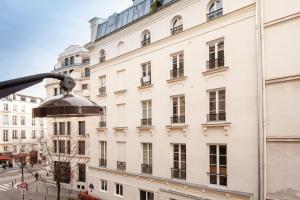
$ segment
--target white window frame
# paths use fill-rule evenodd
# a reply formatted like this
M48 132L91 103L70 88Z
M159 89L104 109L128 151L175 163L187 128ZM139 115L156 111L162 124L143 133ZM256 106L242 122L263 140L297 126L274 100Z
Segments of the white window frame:
M146 199L144 200L149 200L148 197L148 193L152 193L153 195L153 200L154 200L155 193L152 191L145 190L143 189L138 190L141 192L139 193L143 192L147 193L146 194ZM141 200L140 198L139 200ZM141 194L139 194L139 195L140 195Z
M227 178L226 185L220 185L220 166L221 168L220 161L220 157L219 150L220 146L225 146L226 148L226 172L228 172L228 147L226 144L208 144L208 156L209 154L208 163L208 184L213 186L224 187L228 187L228 173L227 174ZM217 174L216 176L217 180L217 184L214 184L210 182L210 167L211 165L210 160L210 156L215 154L211 154L210 151L210 147L212 146L216 146L216 164Z
M178 169L182 169L186 169L187 163L187 145L182 143L173 143L172 146L173 149L172 154L172 166L175 170L176 169L178 168L175 168L174 164L175 158L174 159L175 149L175 145L178 145L179 146L178 157L178 167L179 165ZM185 146L185 159L184 164L185 162L185 168L182 168L182 161L183 163L182 156L182 146Z
M143 155L142 164L153 165L153 147L152 143L142 143L142 149Z
M225 113L226 115L226 88L218 88L220 89L208 90L208 113L211 114L216 114ZM219 96L219 92L221 91L224 91L225 95L224 93L225 98L221 100ZM211 102L215 102L215 108L215 112L213 112L214 110L211 110L210 105ZM220 102L223 101L224 101L224 110L220 110ZM215 97L216 97L214 101L211 101L211 93L215 93Z
M100 159L106 160L107 163L107 141L99 141L100 147Z
M123 197L124 193L124 189L123 185L119 183L115 183L115 193L114 191L115 196L122 197ZM117 194L117 186L119 189L119 193L120 193L122 194Z
M151 62L147 62L142 64L141 63L142 71L142 78L147 77L151 78Z
M142 103L142 119L148 119L152 118L152 100L144 100L140 103Z
M108 187L107 180L101 179L100 180L100 191L103 192L107 193L108 189Z
M3 115L3 125L9 125L9 116L7 115Z
M8 130L3 130L3 142L8 142L9 141L8 136Z

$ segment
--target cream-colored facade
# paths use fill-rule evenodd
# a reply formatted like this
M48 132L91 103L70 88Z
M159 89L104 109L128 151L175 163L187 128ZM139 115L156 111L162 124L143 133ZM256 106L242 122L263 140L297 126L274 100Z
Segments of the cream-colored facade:
M52 156L55 161L60 161L67 164L71 167L71 180L70 184L64 184L64 187L70 188L71 186L73 190L84 190L87 188L86 181L86 166L89 161L90 154L89 149L89 141L88 141L90 130L86 123L89 118L80 117L76 118L50 118L46 120L49 127L49 131L48 146ZM76 82L75 87L72 92L74 94L89 98L90 94L90 83L89 54L88 50L78 45L70 45L65 51L59 55L58 61L54 68L53 72L67 74L73 78ZM48 98L59 95L64 94L64 91L60 89L59 81L55 79L47 79L46 86L47 96Z
M41 145L40 140L47 134L46 130L46 124L44 119L36 119L32 118L32 109L38 106L43 100L43 99L36 97L28 96L17 94L12 94L7 97L0 100L0 130L1 134L0 141L0 151L2 154L15 155L21 153L28 153L31 151L39 151L37 152L42 153ZM41 154L40 154L38 159L42 160Z

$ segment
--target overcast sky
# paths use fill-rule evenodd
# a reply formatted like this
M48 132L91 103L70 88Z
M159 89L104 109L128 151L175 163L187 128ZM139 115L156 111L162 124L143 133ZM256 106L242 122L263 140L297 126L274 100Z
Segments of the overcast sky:
M11 79L33 74L52 71L54 65L57 61L57 56L67 47L72 44L85 45L90 39L90 30L88 21L94 17L106 18L115 12L118 12L132 5L131 0L35 0L0 0L0 70L0 81ZM20 93L30 95L45 97L45 90L43 84L38 85L20 92Z

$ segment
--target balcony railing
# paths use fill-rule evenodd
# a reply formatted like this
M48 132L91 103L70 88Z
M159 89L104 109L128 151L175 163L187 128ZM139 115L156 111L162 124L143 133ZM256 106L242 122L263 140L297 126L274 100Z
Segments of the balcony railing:
M171 178L173 179L177 179L186 180L186 169L183 169L171 168Z
M209 122L222 121L226 121L226 113L224 112L220 113L211 113L207 115L207 121Z
M101 63L105 62L106 58L107 57L103 56L99 58L99 62Z
M118 161L117 162L117 170L120 171L126 171L126 162Z
M184 68L180 68L176 69L170 70L170 75L171 79L179 78L184 76Z
M106 121L100 121L99 124L100 129L101 128L105 128L106 126Z
M99 90L99 94L101 95L105 95L106 93L106 87L100 87Z
M207 70L214 69L220 67L224 67L224 58L219 58L221 59L213 59L206 62L206 66Z
M141 164L141 172L145 174L152 174L152 165L148 164Z
M141 119L141 126L151 126L152 124L152 118L143 118L145 119Z
M207 18L208 22L210 20L212 20L219 17L223 15L223 8L221 8L217 10L209 13L207 14Z
M141 85L143 86L152 84L151 83L151 76L144 76L146 77L142 77L141 80Z
M185 116L175 116L171 117L171 124L180 124L185 123Z
M147 38L149 39L146 39L142 41L141 42L141 46L143 47L149 45L151 41L151 38Z
M180 25L175 27L171 29L169 30L171 30L171 34L174 35L179 33L183 31L183 25Z
M107 160L105 159L99 159L99 167L107 167Z

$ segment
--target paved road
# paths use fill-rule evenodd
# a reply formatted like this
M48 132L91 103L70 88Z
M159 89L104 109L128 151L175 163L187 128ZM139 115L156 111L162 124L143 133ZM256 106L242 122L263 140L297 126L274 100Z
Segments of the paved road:
M18 190L16 186L21 180L21 172L17 169L10 169L5 171L5 172L0 170L0 200L22 200L22 196L19 189ZM25 173L25 181L30 184L28 190L24 196L24 200L56 200L56 187L50 184L47 184L41 181L36 182L34 177L30 174L29 173ZM68 197L70 196L75 197L78 193L74 192L70 195L69 194L69 190L63 189L62 190L61 194L61 199L64 200Z

